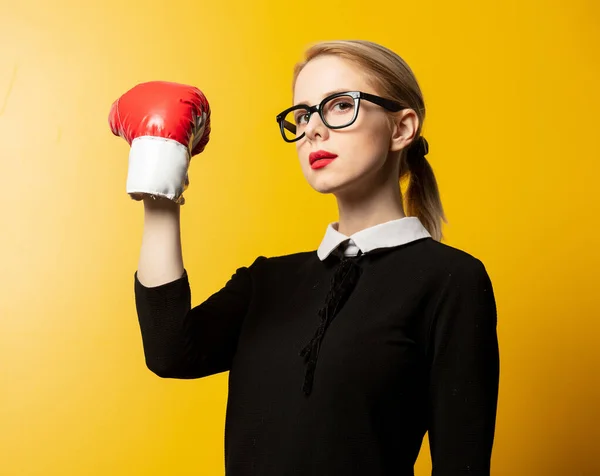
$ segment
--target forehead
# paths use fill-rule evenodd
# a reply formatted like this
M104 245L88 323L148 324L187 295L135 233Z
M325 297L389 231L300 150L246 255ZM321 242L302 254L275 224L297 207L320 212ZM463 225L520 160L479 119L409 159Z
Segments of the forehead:
M297 78L294 90L294 104L302 103L313 104L317 103L331 92L335 92L341 90L360 90L367 91L371 89L368 84L365 75L361 73L359 67L348 61L335 56L322 56L313 59L308 62L299 74Z

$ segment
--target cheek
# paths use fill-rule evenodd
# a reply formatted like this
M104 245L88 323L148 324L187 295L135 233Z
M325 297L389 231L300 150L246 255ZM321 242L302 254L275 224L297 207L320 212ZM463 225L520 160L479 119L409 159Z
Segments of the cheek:
M373 128L365 129L358 130L356 134L352 134L345 138L343 150L345 156L359 167L368 167L380 162L385 161L389 148L389 142L386 137L385 133L381 129Z

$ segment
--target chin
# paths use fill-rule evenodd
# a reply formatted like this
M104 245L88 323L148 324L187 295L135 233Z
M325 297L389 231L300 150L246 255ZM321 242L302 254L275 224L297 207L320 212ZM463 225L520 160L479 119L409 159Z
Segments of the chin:
M308 177L309 185L316 191L322 194L334 194L348 191L356 181L350 177L341 177L338 175L332 174L328 177L322 176L312 176Z

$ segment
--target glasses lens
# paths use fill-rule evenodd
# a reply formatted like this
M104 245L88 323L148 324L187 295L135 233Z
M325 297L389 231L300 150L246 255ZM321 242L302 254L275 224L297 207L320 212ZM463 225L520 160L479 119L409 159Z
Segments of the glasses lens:
M298 109L291 111L284 117L283 128L284 134L287 140L293 140L300 136L304 131L307 122L308 114L308 110L304 109Z
M344 127L351 123L354 118L356 107L354 97L344 95L342 96L335 97L323 105L323 115L328 125L332 127Z

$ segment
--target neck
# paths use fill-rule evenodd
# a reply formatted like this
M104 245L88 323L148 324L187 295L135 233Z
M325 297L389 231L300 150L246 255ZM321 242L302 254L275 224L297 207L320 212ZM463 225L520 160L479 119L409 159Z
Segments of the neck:
M406 216L403 210L402 198L399 184L396 182L387 186L368 188L362 192L353 191L352 195L343 195L341 194L337 196L339 219L338 231L348 236L367 228L389 221L405 217Z

